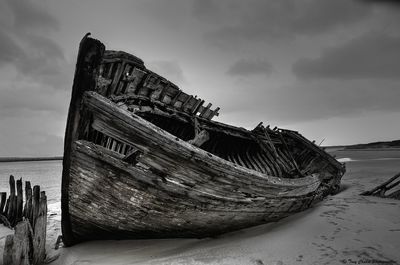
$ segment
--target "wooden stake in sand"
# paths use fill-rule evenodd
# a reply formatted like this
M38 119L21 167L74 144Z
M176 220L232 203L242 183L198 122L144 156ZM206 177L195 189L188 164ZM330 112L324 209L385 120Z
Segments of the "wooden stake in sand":
M23 204L23 196L22 179L17 180L16 191L14 178L11 174L10 179L10 195L6 203L6 192L0 193L0 221L11 228L14 227L15 231L14 235L7 235L3 256L3 261L4 265L37 265L42 264L46 257L45 250L46 234L47 212L47 198L44 191L40 192L40 186L34 186L32 194L31 182L26 182L25 187L25 195L26 197L25 204ZM6 209L3 211L4 205Z

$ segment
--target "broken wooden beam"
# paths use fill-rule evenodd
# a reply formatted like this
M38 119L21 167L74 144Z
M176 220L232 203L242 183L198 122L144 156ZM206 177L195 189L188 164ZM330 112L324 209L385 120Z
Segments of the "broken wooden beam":
M21 221L22 221L23 213L23 200L22 183L22 178L21 178L16 181L17 190L17 200L16 207L17 207L16 211L16 215L15 224L16 224Z
M29 222L25 220L17 224L15 228L15 232L14 235L8 235L6 239L5 247L4 251L3 258L4 265L32 265L33 257L33 252L32 229ZM35 265L39 265L39 263L35 263Z
M15 224L16 215L17 207L17 201L15 186L15 180L13 175L10 175L9 181L10 189L9 203L8 210L6 216L12 226L16 225Z
M38 215L35 219L35 224L33 230L33 246L34 244L33 253L33 265L39 265L44 261L45 257L46 230L47 216L47 199L46 195L43 190L40 194L40 198L38 210Z
M388 180L372 189L364 192L359 195L368 196L376 196L384 198L391 198L400 199L400 191L398 190L395 191L389 194L385 194L389 191L398 186L400 186L400 180L396 181L400 176L400 172L392 177Z
M6 204L7 197L7 193L5 192L1 192L0 195L0 214L3 214L4 212L3 210Z

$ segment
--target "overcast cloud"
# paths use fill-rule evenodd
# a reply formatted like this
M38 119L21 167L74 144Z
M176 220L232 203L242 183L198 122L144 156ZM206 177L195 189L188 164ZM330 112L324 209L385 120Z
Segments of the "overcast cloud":
M62 143L78 45L81 38L88 32L105 43L108 49L124 50L133 53L143 59L148 67L179 85L184 91L194 94L221 107L219 120L252 129L259 121L300 130L305 136L318 141L327 137L325 144L346 144L376 140L378 131L365 129L369 122L390 128L382 140L398 139L400 132L400 106L397 101L400 97L400 13L400 8L394 8L394 1L348 0L177 0L165 1L147 0L129 1L117 0L112 2L95 0L79 1L43 0L0 0L0 156L47 155L62 155Z

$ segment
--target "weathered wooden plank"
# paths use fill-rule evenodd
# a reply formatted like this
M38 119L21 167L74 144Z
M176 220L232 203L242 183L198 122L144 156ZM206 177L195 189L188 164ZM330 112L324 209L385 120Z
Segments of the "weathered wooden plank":
M201 168L208 174L223 174L235 178L235 185L250 183L256 186L271 185L271 181L280 185L294 187L298 185L303 187L315 182L316 178L310 176L300 179L276 179L273 177L265 175L259 172L241 167L234 167L230 162L212 155L185 142L180 140L141 118L126 111L120 109L112 102L94 93L90 93L85 96L84 101L85 105L93 112L94 116L93 128L120 141L126 142L140 149L144 154L140 162L148 163L148 166L164 170L176 165L184 162L183 172L179 173L178 168L167 174L186 174L191 170L197 171Z
M164 89L164 93L165 92L160 98L162 100L160 101L166 104L170 104L172 99L178 94L180 90L177 86L172 83L169 83L168 87Z
M1 192L0 195L0 214L3 214L4 212L4 208L6 204L7 197L7 193L5 192Z
M70 235L71 229L69 211L69 200L68 193L70 169L70 162L71 148L72 144L78 137L77 133L79 126L80 116L79 112L81 108L81 99L84 92L88 90L94 90L96 86L96 82L94 77L98 67L100 64L106 47L99 41L88 37L89 33L81 41L77 58L76 68L72 90L71 99L69 107L68 117L64 140L65 139L63 161L62 184L61 209L62 207L62 231L65 245L71 244L74 240Z
M199 116L203 118L210 109L212 105L210 102L206 107L202 107L201 111L199 115Z
M125 93L126 87L127 89L127 85L126 78L131 75L130 74L132 66L128 64L125 64L125 68L122 73L121 76L121 77L115 92L114 94L117 95Z
M29 222L25 220L18 223L15 228L15 235L8 235L6 239L5 249L3 257L3 261L5 265L33 265L31 264L40 265L37 263L32 263L33 244L32 237L32 229Z
M141 82L143 78L146 74L146 72L140 69L135 67L132 72L130 76L128 78L128 82L126 90L127 95L128 94L136 94L137 92L139 83Z
M16 217L17 213L17 200L15 186L15 180L13 175L10 175L9 181L10 189L9 204L8 211L6 216L12 226L16 225L15 224Z
M399 173L395 175L388 180L372 189L368 191L361 193L361 195L374 195L379 194L379 196L384 197L386 191L391 189L396 186L400 183L400 181L398 181L394 183L391 182L393 182L398 178L400 178L400 173Z
M279 218L285 216L285 212L293 202L292 198L271 198L266 201L262 200L250 204L249 194L245 190L235 193L231 188L231 193L242 196L240 200L230 197L212 195L210 189L205 193L185 185L182 181L178 183L169 176L165 175L165 180L154 181L159 177L149 171L141 171L137 168L125 164L120 161L118 154L105 150L101 150L92 144L79 141L77 145L77 151L73 157L75 171L71 177L71 191L76 195L71 202L71 213L73 217L75 233L93 237L102 236L111 238L126 237L132 237L139 238L143 237L190 236L197 236L212 233L220 233L226 228L233 227L237 230L236 221L241 220L243 226L249 226L249 216L254 216L250 220L259 222L261 216L271 215L276 206L283 211L275 216ZM107 211L117 200L119 208L114 211ZM85 216L97 216L89 223L84 221ZM106 196L107 200L97 199L99 194ZM111 228L117 225L120 232ZM210 186L221 186L209 182ZM123 223L115 220L125 220ZM218 201L225 201L221 205ZM130 192L124 192L127 188ZM243 201L239 205L238 201ZM110 233L111 230L116 232Z
M14 235L7 235L5 242L4 250L3 255L3 261L4 265L15 265L14 262L13 251Z
M122 62L117 64L117 69L113 77L113 80L110 86L109 91L107 94L107 96L113 95L116 94L116 89L122 77L122 73L125 67L125 63L123 60Z
M40 186L36 185L33 188L32 205L32 219L31 223L33 223L33 224L32 228L35 229L36 219L37 219L39 215L40 205Z
M17 201L16 208L17 206L16 213L16 218L15 223L22 221L23 213L23 195L22 182L22 178L21 178L16 181L17 190Z
M46 235L47 213L47 198L43 190L40 194L40 198L38 214L37 218L35 220L34 230L33 237L33 246L34 244L33 253L33 264L38 265L42 264L45 258L45 251Z
M31 225L32 226L33 226L32 211L32 190L30 181L26 181L25 184L25 197L26 199L24 209L24 217L28 219L30 221Z

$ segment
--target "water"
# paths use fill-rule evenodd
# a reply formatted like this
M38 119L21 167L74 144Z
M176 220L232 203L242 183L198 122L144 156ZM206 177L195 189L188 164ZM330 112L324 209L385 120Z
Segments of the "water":
M40 161L18 162L0 162L0 191L9 193L9 176L12 175L17 179L22 178L24 184L25 186L25 181L30 181L32 186L38 185L42 188L40 189L45 191L47 196L48 204L53 204L60 201L61 197L61 185L62 165L62 161L54 160L56 161Z

